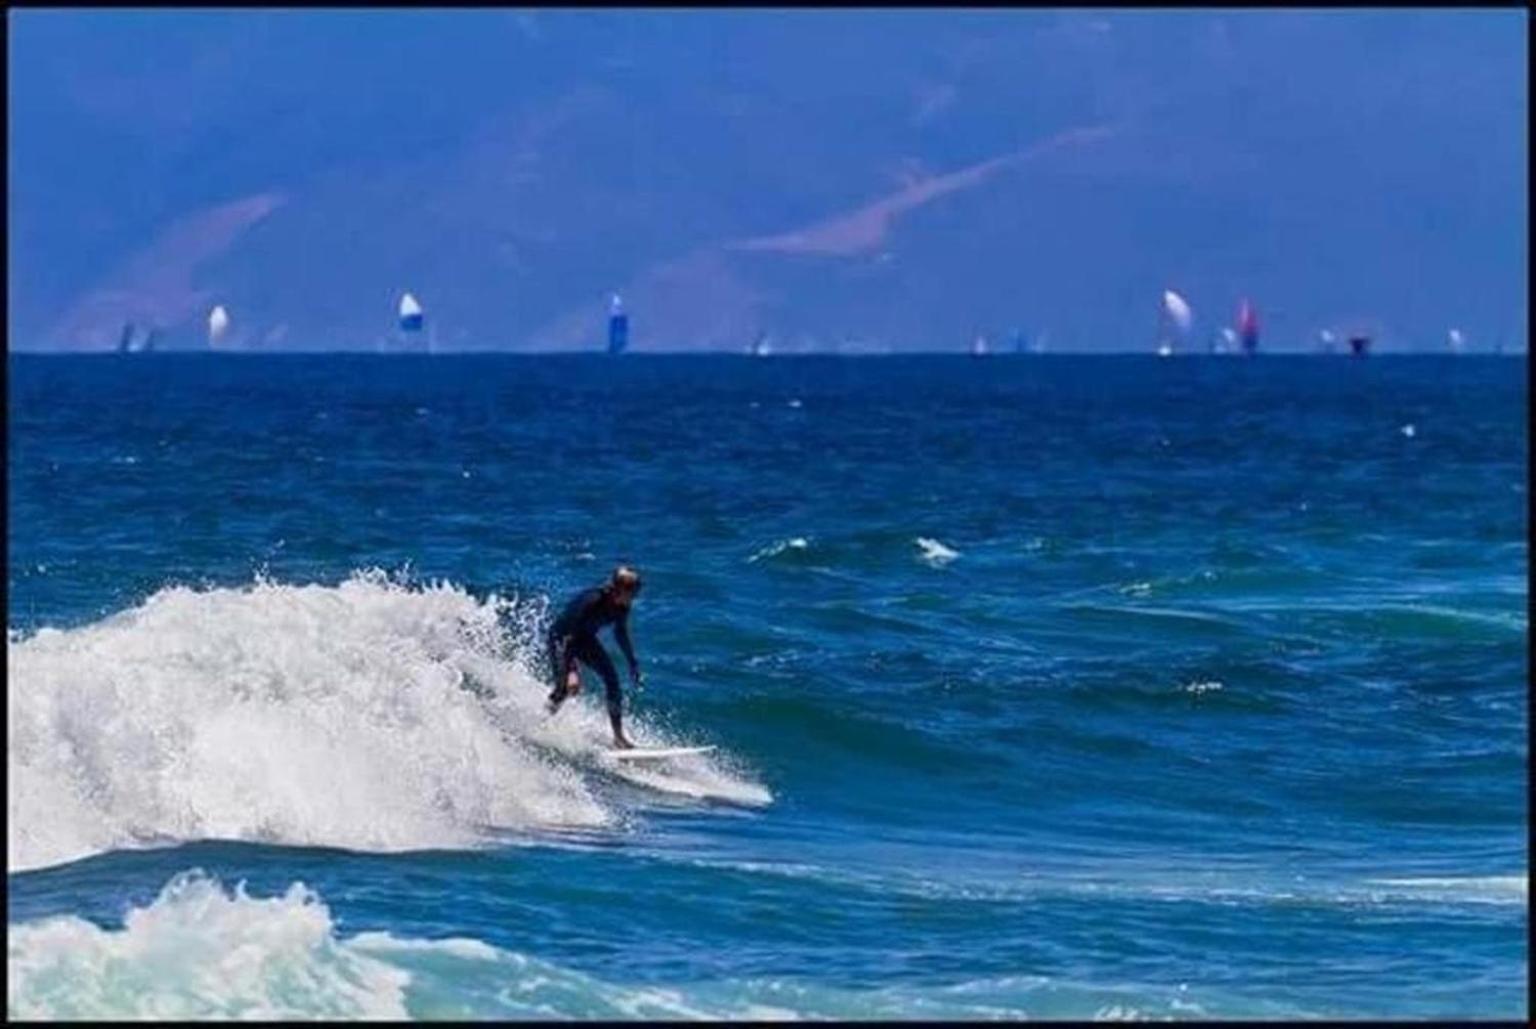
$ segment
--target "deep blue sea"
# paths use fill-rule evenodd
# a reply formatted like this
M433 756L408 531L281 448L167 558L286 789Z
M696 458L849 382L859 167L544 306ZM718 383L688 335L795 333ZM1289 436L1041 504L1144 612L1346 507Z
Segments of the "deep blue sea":
M1528 401L1524 358L905 357L901 358L218 356L212 354L8 358L8 1014L13 1017L1522 1018L1528 1009ZM551 719L539 635L551 608L622 561L646 576L631 626L647 682L629 710L637 742L714 744L715 753L648 768L611 763L597 682Z

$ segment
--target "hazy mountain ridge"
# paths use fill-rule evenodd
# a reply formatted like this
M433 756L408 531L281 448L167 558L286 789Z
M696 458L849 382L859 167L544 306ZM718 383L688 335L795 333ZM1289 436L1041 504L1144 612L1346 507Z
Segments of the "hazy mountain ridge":
M386 12L171 14L29 12L11 15L11 346L80 349L110 347L127 317L161 323L171 345L200 346L206 304L225 302L235 320L230 339L248 346L370 348L388 342L399 292L417 294L442 348L571 348L597 345L609 292L621 291L633 315L635 348L744 347L766 330L781 348L963 348L974 334L1050 330L1059 347L1101 348L1150 341L1158 291L1174 283L1195 303L1198 334L1228 320L1239 295L1253 294L1279 342L1303 345L1317 324L1359 316L1381 319L1406 340L1425 325L1466 324L1474 335L1525 330L1525 22L1508 15L1056 12ZM232 232L217 214L257 197L280 197Z

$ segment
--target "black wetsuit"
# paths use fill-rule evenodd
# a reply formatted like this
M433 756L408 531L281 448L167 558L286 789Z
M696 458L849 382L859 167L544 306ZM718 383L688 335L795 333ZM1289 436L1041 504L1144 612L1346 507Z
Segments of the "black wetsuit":
M628 632L628 609L615 602L607 586L585 590L570 601L550 628L548 640L550 659L555 680L549 703L556 707L564 700L566 679L577 660L593 670L602 678L606 692L607 709L616 735L620 735L622 696L614 665L595 635L601 629L612 624L614 637L628 662L631 674L636 676L638 667Z

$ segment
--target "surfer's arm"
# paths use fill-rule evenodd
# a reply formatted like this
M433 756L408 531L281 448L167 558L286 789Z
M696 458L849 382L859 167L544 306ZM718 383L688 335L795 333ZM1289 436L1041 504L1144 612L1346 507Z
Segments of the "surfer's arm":
M615 621L613 631L615 640L628 662L631 678L638 679L640 674L637 660L634 653L628 630L628 614L626 613Z

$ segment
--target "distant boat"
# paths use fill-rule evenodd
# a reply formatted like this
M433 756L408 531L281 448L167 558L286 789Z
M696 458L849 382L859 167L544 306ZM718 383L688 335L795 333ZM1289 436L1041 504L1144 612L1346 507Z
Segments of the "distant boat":
M159 334L158 330L152 327L145 329L129 320L124 324L116 350L120 353L142 353L154 351Z
M1230 327L1222 327L1213 341L1213 352L1219 354L1226 354L1235 352L1238 347L1238 333Z
M1448 333L1448 347L1454 353L1461 353L1465 345L1465 338L1463 332L1457 328L1451 328Z
M1158 356L1171 356L1187 334L1192 323L1192 311L1186 300L1173 290L1165 290L1163 296L1162 318L1163 326L1163 337L1157 349Z
M627 348L629 341L629 322L627 314L624 312L621 297L615 293L611 298L608 325L608 337L607 352L612 355L622 354Z
M217 305L211 311L208 320L208 344L210 349L215 348L223 338L227 331L231 320L226 309L223 305Z
M405 292L400 299L398 307L398 322L400 330L404 332L420 332L424 325L424 311L418 300L409 292Z
M430 351L430 341L425 334L426 324L423 306L412 292L407 291L402 294L397 306L397 326L399 335L397 341L399 348L407 352Z
M751 356L760 357L770 356L771 352L770 335L765 331L760 333L749 348L748 352Z
M989 346L987 338L983 334L978 334L973 340L970 351L971 356L976 357L983 357L988 355L989 351Z
M1323 329L1318 331L1318 338L1317 349L1321 352L1327 354L1335 353L1337 341L1337 336L1331 329Z
M1251 356L1256 353L1259 337L1259 323L1255 309L1248 299L1244 297L1239 306L1236 323L1236 332L1243 354Z
M1363 357L1368 355L1371 344L1371 339L1368 335L1360 334L1352 335L1348 339L1351 355L1357 357Z

